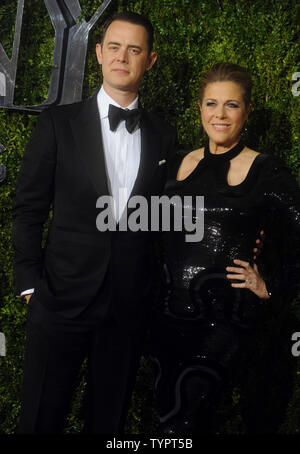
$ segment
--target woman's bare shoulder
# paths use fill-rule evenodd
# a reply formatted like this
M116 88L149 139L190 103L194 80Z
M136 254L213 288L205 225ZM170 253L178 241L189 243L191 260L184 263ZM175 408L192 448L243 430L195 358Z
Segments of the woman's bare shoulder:
M187 154L182 160L178 170L177 177L178 180L182 180L184 179L192 172L199 162L199 161L203 159L204 155L204 148L200 148L195 150L194 150Z
M260 153L248 147L245 147L244 152L245 157L251 158L255 158L256 156L260 154Z
M204 154L204 148L199 148L194 150L189 153L188 154L186 157L190 161L198 163L202 158L203 160Z

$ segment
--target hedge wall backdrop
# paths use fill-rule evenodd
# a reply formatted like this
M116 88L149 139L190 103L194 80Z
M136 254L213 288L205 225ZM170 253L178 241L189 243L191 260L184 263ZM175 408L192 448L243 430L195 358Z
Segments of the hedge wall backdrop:
M157 64L146 76L141 91L141 99L147 109L156 111L177 127L180 142L198 147L199 112L197 106L198 85L202 75L214 62L231 60L248 68L254 79L253 108L249 123L251 145L260 151L281 156L299 177L300 135L300 96L292 96L292 75L300 69L300 5L298 0L235 0L145 0L129 1L115 0L104 16L124 9L133 10L149 16L156 29L155 48L159 56ZM251 354L243 353L218 407L218 434L254 432L258 431L289 434L300 433L300 363L291 353L291 335L300 329L299 298L291 302L281 301L265 307L265 316ZM14 297L12 290L11 207L14 195L16 178L24 149L36 121L36 116L0 108L0 141L8 151L0 158L8 167L8 177L0 189L0 264L1 272L0 331L6 334L7 355L0 358L0 434L10 434L14 432L20 408L20 392L26 317L26 306L23 301ZM15 105L31 105L40 103L46 98L52 61L54 31L43 0L25 0L25 4L15 97ZM127 433L152 433L156 426L156 415L152 397L152 383L148 355L143 358L127 424ZM101 26L96 24L90 33L83 96L87 97L99 87L101 78L94 51ZM0 0L0 40L9 56L12 48L17 0ZM67 434L80 432L85 378L83 367L66 430ZM101 4L101 0L81 0L82 16L88 20Z

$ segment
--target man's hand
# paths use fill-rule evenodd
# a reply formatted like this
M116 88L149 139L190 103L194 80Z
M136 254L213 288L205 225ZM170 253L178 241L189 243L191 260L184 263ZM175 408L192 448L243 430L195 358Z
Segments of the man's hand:
M260 239L257 239L256 242L257 248L256 246L253 250L254 255L253 258L254 262L259 254L260 254L262 249L265 236L263 229L261 232L260 230Z

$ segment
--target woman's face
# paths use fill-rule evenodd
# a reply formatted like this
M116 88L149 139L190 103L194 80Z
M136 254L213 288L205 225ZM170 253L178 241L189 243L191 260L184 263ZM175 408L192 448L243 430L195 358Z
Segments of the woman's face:
M246 109L245 103L243 97L243 91L239 84L227 81L225 82L215 82L208 84L204 92L202 104L200 106L202 122L204 128L209 137L210 141L215 144L220 146L229 147L239 141L240 133L249 114L250 108Z

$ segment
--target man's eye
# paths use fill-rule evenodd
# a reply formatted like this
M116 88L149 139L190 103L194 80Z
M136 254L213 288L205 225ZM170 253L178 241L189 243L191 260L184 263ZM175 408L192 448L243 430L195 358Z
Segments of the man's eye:
M238 108L239 106L237 104L233 103L229 103L228 106L231 108Z
M131 50L130 48L131 53L135 54L139 53L139 50L137 49L132 48Z
M208 102L207 101L206 106L213 106L216 104L213 102Z

